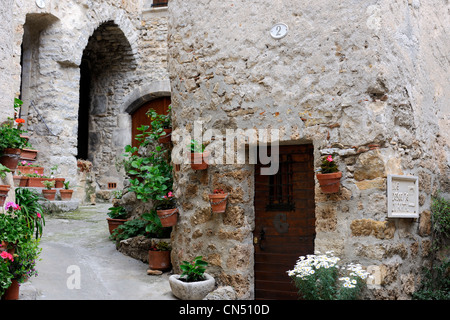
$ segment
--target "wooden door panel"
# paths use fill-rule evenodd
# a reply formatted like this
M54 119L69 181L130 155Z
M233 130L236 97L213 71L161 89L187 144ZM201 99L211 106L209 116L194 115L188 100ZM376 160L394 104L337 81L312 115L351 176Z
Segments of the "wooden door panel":
M256 299L298 299L297 291L286 272L293 268L299 256L314 253L315 225L314 179L313 162L313 145L297 145L295 146L280 146L280 169L278 175L273 177L260 175L260 165L255 166L255 196L254 200L255 214L255 227L253 235L258 240L254 242L255 295Z
M171 102L170 97L162 97L150 101L141 106L141 107L131 114L132 118L132 146L137 147L140 143L135 139L136 135L142 133L142 132L136 129L144 125L150 125L151 121L149 117L145 114L149 111L147 110L153 109L159 114L167 114L168 108Z

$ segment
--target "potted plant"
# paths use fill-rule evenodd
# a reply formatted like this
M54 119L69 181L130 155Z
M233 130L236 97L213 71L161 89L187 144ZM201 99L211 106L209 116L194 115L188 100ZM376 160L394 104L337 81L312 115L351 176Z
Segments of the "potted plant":
M20 158L22 161L31 160L35 160L37 156L38 150L33 149L28 139L24 146L21 150ZM26 139L26 138L22 136L22 137Z
M57 189L52 189L55 185L55 181L53 180L43 180L42 183L43 184L45 188L42 191L42 193L45 199L52 201L55 200L56 190Z
M207 169L208 165L208 154L205 150L205 145L201 144L195 140L191 140L190 148L191 154L190 153L191 161L191 168L195 170L202 170Z
M25 220L28 227L32 230L35 235L36 239L42 235L42 231L44 226L45 226L44 209L42 205L39 200L42 199L41 195L36 190L28 188L19 188L21 187L15 189L15 196L17 205L19 205L21 209L20 212L22 216Z
M213 213L221 213L225 212L227 204L228 193L226 193L221 189L214 189L213 194L209 194L209 198L211 207Z
M73 192L73 190L68 188L70 187L70 181L65 181L67 182L63 182L64 188L59 190L60 194L61 200L66 201L67 201L71 200Z
M149 268L152 270L157 270L164 271L170 269L171 265L170 256L171 248L170 244L164 241L159 241L153 244L150 248L148 253L149 263Z
M26 143L26 139L21 136L22 130L20 129L21 119L16 119L15 121L18 125L18 127L14 127L12 119L6 122L0 126L0 163L8 167L11 171L15 170L18 164L22 148L23 148Z
M173 294L178 298L184 300L201 300L210 292L214 290L215 286L215 280L212 276L205 272L208 264L207 262L202 260L203 256L198 256L193 259L193 262L183 261L179 268L183 271L181 275L171 275L169 278L169 283Z
M117 207L110 207L108 213L107 211L108 219L107 217L109 231L111 235L112 235L115 229L129 220L127 218L128 214L124 207L120 206L115 206Z
M355 300L366 285L366 278L371 276L367 271L363 270L361 265L351 263L347 265L339 265L340 258L336 257L330 251L323 254L301 256L292 270L287 271L288 275L293 281L298 290L300 297L305 300Z
M20 174L28 174L32 173L43 174L44 172L44 167L41 166L25 160L23 160L18 163L17 170Z
M172 192L170 191L165 195L158 198L159 202L156 208L158 217L160 218L163 227L169 227L175 225L177 221L177 216L178 210L175 205L175 198Z
M339 191L340 183L340 179L342 176L342 172L339 171L335 162L332 156L329 155L323 159L321 165L320 173L316 175L323 193L335 193Z

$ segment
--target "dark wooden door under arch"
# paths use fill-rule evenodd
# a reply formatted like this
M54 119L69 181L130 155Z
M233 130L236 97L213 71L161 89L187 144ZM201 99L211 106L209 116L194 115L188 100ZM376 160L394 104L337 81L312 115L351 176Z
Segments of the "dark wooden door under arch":
M254 200L255 212L254 249L255 299L270 299L285 300L298 299L297 290L286 273L293 268L300 255L312 254L314 250L315 226L314 173L313 147L310 143L306 145L298 145L280 146L279 169L275 175L261 175L260 170L263 166L258 163L255 167L255 191Z
M136 135L142 132L136 129L144 125L150 125L151 121L149 117L146 114L149 109L154 109L157 113L162 114L167 114L168 108L171 102L171 97L161 97L150 101L146 103L139 108L131 114L132 120L132 146L137 147L140 143L135 139Z

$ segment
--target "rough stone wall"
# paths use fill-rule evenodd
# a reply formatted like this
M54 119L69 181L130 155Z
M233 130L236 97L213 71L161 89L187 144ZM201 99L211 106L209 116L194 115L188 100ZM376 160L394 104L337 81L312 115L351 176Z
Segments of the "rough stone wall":
M313 143L315 152L315 165L319 167L321 156L334 152L338 154L337 161L343 175L339 194L325 195L316 187L316 232L315 249L321 251L333 250L344 260L361 263L379 276L368 293L370 297L396 299L410 298L420 280L419 273L429 250L429 211L431 194L438 189L449 195L449 84L446 77L449 73L447 32L448 20L448 4L444 1L421 2L417 1L316 1L310 4L291 0L281 1L260 0L249 5L243 1L202 1L190 2L175 0L169 5L169 69L172 87L173 122L175 129L184 129L192 133L194 120L202 120L204 129L267 128L281 129L280 143ZM197 255L204 255L212 265L211 271L222 285L233 285L241 299L252 297L253 283L253 246L251 241L254 215L253 204L253 169L251 165L219 165L210 167L208 172L193 172L188 165L182 165L175 175L175 193L180 203L180 220L172 235L174 265ZM419 175L420 205L420 219L388 219L386 204L386 178L388 174ZM231 207L223 217L211 215L206 195L215 187L222 187L231 193ZM269 29L277 22L287 23L289 30L284 38L278 40L270 38Z
M1 75L0 80L0 110L3 110L0 114L0 123L13 116L13 104L14 98L17 92L17 88L13 85L17 84L18 78L14 73L14 57L17 53L14 49L13 35L14 33L13 16L14 0L8 0L3 2L2 3L2 10L0 10L0 18L2 22L0 29L0 38L3 39L0 48L0 71Z
M103 65L97 71L93 89L95 98L91 107L91 150L97 189L104 189L107 182L117 182L118 188L122 188L123 172L116 171L115 164L123 152L123 147L131 142L131 123L130 110L126 109L143 95L155 94L151 90L160 90L161 86L151 84L168 83L166 62L167 9L150 9L151 1L129 1L115 0L93 1L88 0L70 1L46 1L46 8L38 8L33 1L15 1L13 6L1 11L5 21L11 20L10 24L1 25L5 36L1 46L14 54L3 61L7 77L2 78L2 92L5 82L5 93L1 98L13 101L14 94L21 91L20 45L24 42L24 74L22 78L22 92L24 103L22 116L26 118L31 144L40 151L37 159L48 168L59 164L58 176L66 177L76 186L79 178L76 165L80 71L81 60L90 38L103 23L113 23L115 28L106 30L105 38L94 39L98 45L109 36L111 43L127 45L126 52L111 59L103 58ZM1 108L12 112L12 103L4 102ZM84 190L79 189L75 196L84 200ZM170 95L170 86L163 86L165 95ZM14 31L13 37L7 35ZM102 169L105 164L108 169Z

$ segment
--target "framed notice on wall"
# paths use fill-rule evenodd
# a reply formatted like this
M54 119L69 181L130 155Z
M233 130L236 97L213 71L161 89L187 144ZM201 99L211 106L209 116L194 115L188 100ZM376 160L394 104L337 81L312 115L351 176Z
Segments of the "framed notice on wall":
M419 218L418 185L418 177L414 176L392 175L388 175L387 184L388 217L393 218Z

